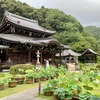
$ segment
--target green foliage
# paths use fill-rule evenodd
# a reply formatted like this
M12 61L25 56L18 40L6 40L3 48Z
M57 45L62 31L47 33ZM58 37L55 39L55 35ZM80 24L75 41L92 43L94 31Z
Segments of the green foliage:
M4 84L8 81L6 79L2 79L1 81L0 79L0 84Z
M27 77L33 77L34 76L33 72L34 74L35 70L34 68L30 69L27 69L25 72L25 73Z
M59 33L54 36L59 42L60 40L60 43L68 45L72 45L71 46L77 42L84 40L83 41L85 40L83 36L78 32L73 32L63 31Z
M21 1L11 0L0 0L0 22L3 17L4 10L7 10L11 12L25 17L30 18L32 19L33 17L33 11L36 10L28 5L28 4L20 2Z
M57 88L54 92L54 94L59 96L61 99L62 100L64 100L66 96L67 92L66 89L62 88Z
M31 69L35 68L34 67L34 65L30 64L16 64L18 65L11 66L10 69L10 74L14 75L19 74L25 74L25 71ZM20 70L18 69L21 69L21 72ZM23 73L22 71L23 70Z
M80 53L85 51L86 49L91 48L91 46L89 42L85 41L78 41L80 42L76 42L72 47L72 49L78 52L80 52Z
M95 26L86 26L88 27L84 27L84 29L85 31L90 33L96 36L97 34L99 36L100 34L100 28ZM98 38L99 38L99 37L98 37Z
M97 49L99 50L97 50L99 53L100 49L100 27L92 26L86 26L88 27L84 27L84 30L89 33L90 33L90 35L94 37L96 39L97 45Z
M36 78L41 78L41 76L40 72L36 71L33 73L33 77Z
M83 63L79 63L79 65L81 69L84 68L84 64Z
M96 68L100 70L100 64L97 64Z
M47 84L43 89L43 92L50 92L54 90L54 89L51 84Z
M16 82L17 84L17 82L14 78L13 80L9 77L7 81L9 82L7 83L12 82Z
M85 92L79 95L79 100L90 100L91 95L92 96L89 92Z
M0 77L5 77L5 74L4 73L0 73Z

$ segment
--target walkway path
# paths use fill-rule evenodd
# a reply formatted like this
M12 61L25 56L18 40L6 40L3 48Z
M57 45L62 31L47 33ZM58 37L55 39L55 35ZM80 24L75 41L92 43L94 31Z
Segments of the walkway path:
M0 98L0 100L45 100L40 98L35 97L38 93L38 87L34 88L31 89L27 90L26 90L20 93L14 94L10 96L2 98Z

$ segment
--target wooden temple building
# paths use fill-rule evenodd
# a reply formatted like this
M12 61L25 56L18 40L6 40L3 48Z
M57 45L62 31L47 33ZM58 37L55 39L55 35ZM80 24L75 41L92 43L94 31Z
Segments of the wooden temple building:
M95 63L93 64L97 63L97 56L100 56L100 54L97 53L91 49L89 49L85 50L81 55L82 60L83 58L83 63L88 64L92 64Z
M69 48L64 49L61 53L61 58L62 62L67 64L68 63L76 63L78 59L79 56L81 56L81 54L75 52ZM58 54L57 52L56 57L59 58L60 56L59 52Z
M78 57L79 57L82 55L72 50L71 49L70 47L66 46L64 46L64 49L61 53L61 62L66 65L68 65L68 70L74 70L79 69ZM60 56L60 55L58 52L55 56L58 60Z
M11 13L7 11L5 11L3 19L0 25L0 66L9 66L17 64L29 63L33 63L34 65L38 64L36 65L42 64L40 65L45 65L45 60L50 60L50 64L55 64L55 53L60 53L61 56L61 52L62 48L64 48L56 39L50 38L48 37L55 34L55 31L48 30L40 26L39 25L37 21L22 17ZM61 60L60 61L61 63Z

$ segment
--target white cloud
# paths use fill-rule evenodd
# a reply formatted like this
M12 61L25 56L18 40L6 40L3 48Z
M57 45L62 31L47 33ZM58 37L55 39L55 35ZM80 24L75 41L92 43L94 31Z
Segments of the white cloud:
M36 8L41 8L39 7L44 6L48 8L58 8L58 9L63 11L67 14L69 14L77 18L81 23L81 24L86 25L95 25L100 26L100 0L21 0L19 1L25 2L32 6Z

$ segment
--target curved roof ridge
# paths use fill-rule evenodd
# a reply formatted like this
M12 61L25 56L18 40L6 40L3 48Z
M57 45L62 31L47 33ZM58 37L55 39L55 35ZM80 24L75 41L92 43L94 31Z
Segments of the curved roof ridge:
M35 20L33 20L20 16L7 11L5 11L5 15L7 16L7 14L11 17L13 16L14 17L26 20L27 21L34 22L35 23L39 23ZM12 19L13 19L14 18L12 18Z
M100 54L99 54L91 49L89 48L85 50L82 54L82 55L86 53L88 51L89 51L94 54L99 55L100 55Z

